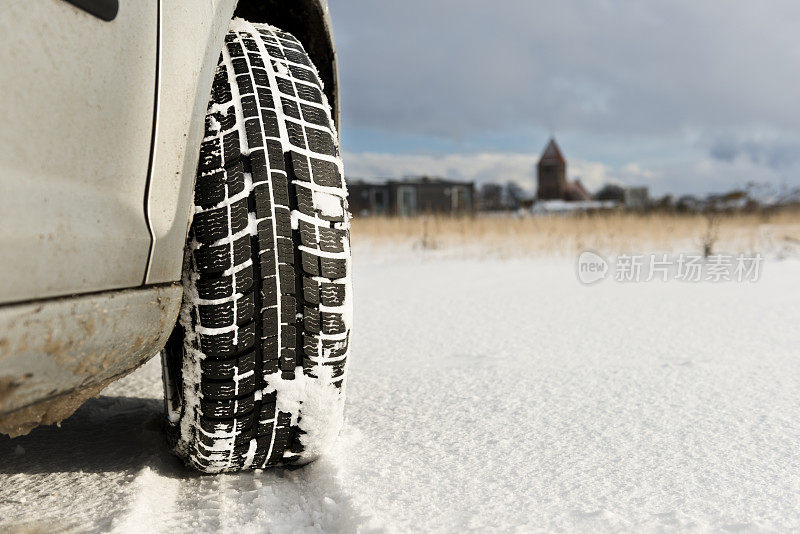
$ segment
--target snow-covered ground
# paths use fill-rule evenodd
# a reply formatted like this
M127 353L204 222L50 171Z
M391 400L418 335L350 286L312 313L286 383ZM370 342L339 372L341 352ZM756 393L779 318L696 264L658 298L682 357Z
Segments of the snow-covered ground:
M432 259L412 254L392 262L355 258L355 321L345 429L332 455L306 468L217 476L192 475L167 453L161 433L161 383L157 359L104 391L59 428L42 428L16 441L0 437L0 529L144 532L201 530L219 532L487 531L800 530L800 301L797 290L800 260L768 261L757 283L619 283L609 280L590 287L576 281L574 259Z

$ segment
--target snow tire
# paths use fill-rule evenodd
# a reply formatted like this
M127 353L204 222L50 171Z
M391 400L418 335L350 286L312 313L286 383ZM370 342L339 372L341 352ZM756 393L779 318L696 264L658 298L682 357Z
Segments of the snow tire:
M341 428L351 320L351 302L349 217L337 134L317 71L297 39L275 27L232 20L216 70L197 170L194 215L188 238L183 278L184 298L178 325L162 354L170 441L173 451L198 470L211 473L311 462L332 443Z

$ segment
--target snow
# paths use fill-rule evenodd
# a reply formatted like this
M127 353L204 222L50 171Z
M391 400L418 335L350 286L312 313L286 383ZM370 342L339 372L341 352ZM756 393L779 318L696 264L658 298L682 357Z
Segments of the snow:
M598 531L709 530L784 531L800 529L800 335L796 286L800 261L769 259L758 283L617 283L610 279L587 287L576 280L574 258L502 259L438 258L410 252L389 262L357 251L354 263L355 312L344 428L332 452L300 470L267 470L235 475L201 476L188 471L168 453L163 439L160 370L157 358L90 401L60 427L40 428L18 439L0 438L0 529L142 532L198 530L220 532ZM318 409L325 409L325 392L319 392Z
M341 196L336 195L320 191L314 196L315 208L319 210L321 214L330 217L339 217L343 215L343 204Z
M335 442L342 427L342 405L345 401L342 391L333 385L332 368L328 366L318 366L315 370L318 378L312 378L300 372L296 373L296 378L291 380L283 380L279 373L268 375L266 392L277 391L277 411L292 413L292 425L298 425L304 433L300 439L305 449L300 453L301 461L306 462L318 458L322 452L331 448ZM298 421L298 416L301 412L302 404L302 420Z
M537 201L531 209L532 214L541 215L557 213L565 213L579 211L610 209L616 208L618 204L614 201L595 201L591 200L585 201L568 201L555 199L555 200Z

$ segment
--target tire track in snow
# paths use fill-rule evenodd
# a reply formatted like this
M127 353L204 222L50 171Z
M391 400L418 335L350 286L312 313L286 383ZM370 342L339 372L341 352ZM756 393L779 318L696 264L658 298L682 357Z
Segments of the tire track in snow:
M342 490L338 477L338 469L332 461L326 458L322 458L313 464L294 471L278 468L210 477L203 476L183 481L174 513L181 527L200 531L231 532L261 532L278 533L355 532L365 525L367 517L354 507L351 496Z
M179 491L180 479L162 476L148 466L143 468L136 477L133 483L134 490L132 503L126 514L113 527L113 532L122 534L129 533L134 534L142 532L161 532L168 527L175 508L176 497Z

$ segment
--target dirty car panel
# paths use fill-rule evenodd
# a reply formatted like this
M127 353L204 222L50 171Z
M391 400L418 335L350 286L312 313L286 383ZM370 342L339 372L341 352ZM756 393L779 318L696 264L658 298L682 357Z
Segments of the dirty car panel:
M155 92L158 0L140 0L124 3L113 22L103 21L64 1L30 2L26 0L9 0L0 6L0 77L3 89L3 124L0 128L0 221L0 304L142 285L151 240L143 208L152 133Z
M39 424L51 424L67 417L86 399L97 394L108 383L126 374L148 360L163 347L176 320L182 297L182 288L178 283L0 307L0 432L15 435L23 434Z

